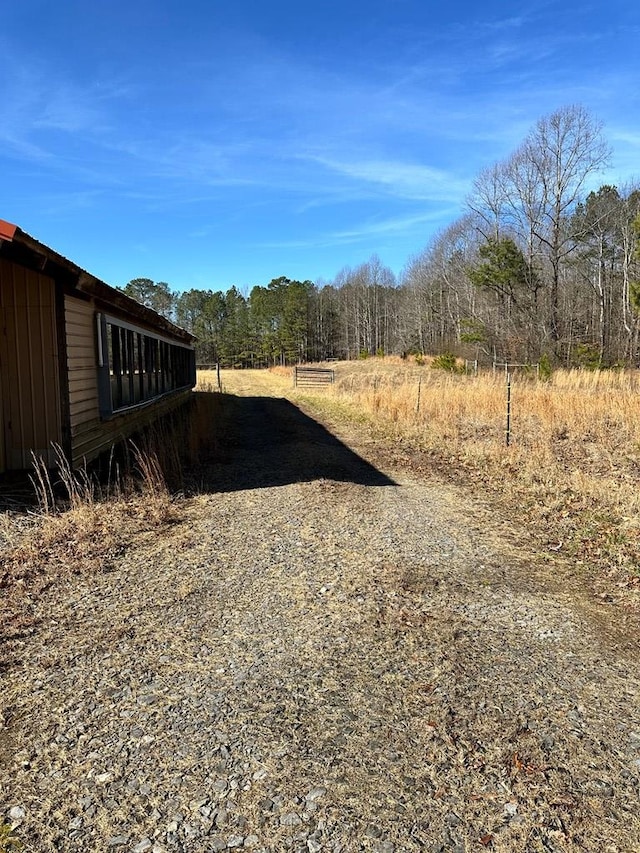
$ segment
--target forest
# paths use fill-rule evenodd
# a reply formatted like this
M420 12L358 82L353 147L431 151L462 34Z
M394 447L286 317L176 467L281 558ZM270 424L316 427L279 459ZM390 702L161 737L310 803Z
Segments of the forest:
M375 255L355 268L343 268L331 282L298 281L281 276L242 293L235 285L225 292L193 289L175 294L168 283L134 278L122 290L192 332L197 338L197 362L204 365L218 362L224 367L253 367L332 359L351 359L386 354L452 354L486 363L495 360L534 364L543 358L556 365L594 368L637 363L640 356L640 179L624 186L598 185L596 176L605 170L612 156L600 123L579 104L562 108L538 120L517 150L477 175L463 213L405 265L398 277Z

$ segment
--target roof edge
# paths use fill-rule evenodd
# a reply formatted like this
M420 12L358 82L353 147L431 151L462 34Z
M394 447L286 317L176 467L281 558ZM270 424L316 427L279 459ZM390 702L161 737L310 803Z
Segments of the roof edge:
M0 219L0 240L12 241L17 230L17 226L4 220Z

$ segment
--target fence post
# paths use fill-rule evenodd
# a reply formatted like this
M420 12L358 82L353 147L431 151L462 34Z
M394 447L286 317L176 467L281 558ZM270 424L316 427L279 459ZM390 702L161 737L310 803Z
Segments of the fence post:
M510 447L510 437L511 415L511 376L507 371L506 378L506 446Z
M421 387L422 380L422 376L420 376L419 379L417 398L416 407L416 414L418 414L420 410Z

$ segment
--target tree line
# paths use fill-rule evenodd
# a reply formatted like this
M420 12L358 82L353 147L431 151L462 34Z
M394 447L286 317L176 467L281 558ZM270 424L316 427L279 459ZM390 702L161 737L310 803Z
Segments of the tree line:
M176 295L166 283L134 278L123 290L189 330L197 337L197 362L236 366L260 366L391 353L450 353L482 360L496 359L532 363L546 356L552 363L593 367L638 362L640 341L640 182L621 187L606 184L587 193L595 175L608 165L610 152L599 123L581 106L568 106L540 119L512 155L477 175L464 213L410 260L398 278L375 256L355 268L343 268L330 283L317 283L278 277L243 294L234 286L227 291L191 290Z

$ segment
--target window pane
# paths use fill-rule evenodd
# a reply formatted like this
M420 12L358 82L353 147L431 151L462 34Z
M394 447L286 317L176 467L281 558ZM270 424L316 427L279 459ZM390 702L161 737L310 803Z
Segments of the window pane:
M137 333L132 333L132 378L133 392L132 401L135 403L140 402L142 398L142 393L141 384L142 380L141 363L141 352L140 335Z
M122 407L122 383L121 368L120 331L118 327L109 324L107 337L109 344L109 362L111 393L112 408L115 409Z
M107 363L111 399L110 407L113 412L144 402L171 391L187 387L191 384L193 352L183 347L169 343L108 321L106 325Z

